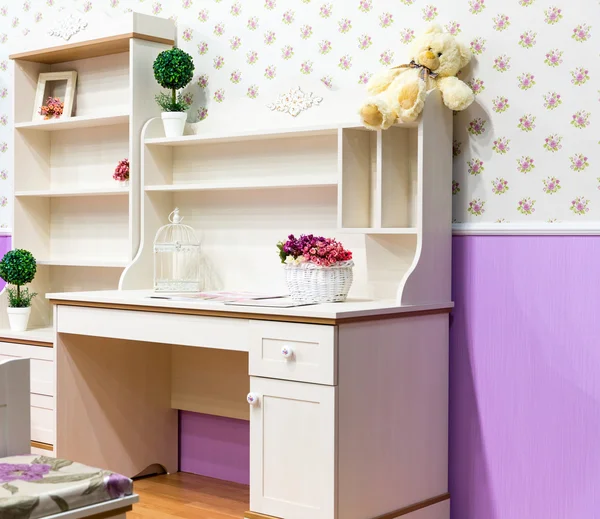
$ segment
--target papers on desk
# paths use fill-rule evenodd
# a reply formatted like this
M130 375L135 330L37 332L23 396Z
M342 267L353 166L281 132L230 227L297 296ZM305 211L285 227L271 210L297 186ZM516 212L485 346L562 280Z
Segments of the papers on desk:
M316 303L302 303L296 302L286 297L280 297L273 299L264 299L240 301L226 302L225 305L238 306L260 307L281 308L288 308L304 306L315 304Z
M207 292L180 294L158 294L148 297L154 299L191 302L196 301L206 303L216 303L228 305L261 307L280 308L289 308L309 305L312 303L301 303L295 302L286 295L274 294L269 294L240 291L215 291L211 292Z
M266 300L275 301L286 297L285 295L277 294L269 294L241 291L212 291L208 292L171 294L157 294L148 297L151 299L155 299L192 302L196 301L201 302L229 303L244 302L251 302L259 300Z

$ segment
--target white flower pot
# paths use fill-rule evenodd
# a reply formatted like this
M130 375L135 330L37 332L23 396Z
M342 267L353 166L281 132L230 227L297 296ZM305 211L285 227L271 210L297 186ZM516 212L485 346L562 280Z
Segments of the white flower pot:
M19 332L27 330L28 323L31 312L31 307L21 308L13 308L9 307L7 310L10 327L12 331L19 331Z
M166 138L174 138L183 136L185 125L187 118L187 112L162 112L161 116L162 118Z

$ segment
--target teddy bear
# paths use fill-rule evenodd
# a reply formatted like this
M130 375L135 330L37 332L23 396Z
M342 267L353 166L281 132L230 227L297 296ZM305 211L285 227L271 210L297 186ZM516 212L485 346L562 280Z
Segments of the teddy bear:
M456 77L459 70L466 66L471 59L471 51L438 25L430 25L423 35L414 42L411 63L384 70L372 77L367 86L370 96L360 109L360 115L365 127L375 130L388 128L399 119L404 122L415 121L423 109L427 92L436 88L441 91L444 104L451 110L458 111L466 109L474 100L474 94L468 85Z

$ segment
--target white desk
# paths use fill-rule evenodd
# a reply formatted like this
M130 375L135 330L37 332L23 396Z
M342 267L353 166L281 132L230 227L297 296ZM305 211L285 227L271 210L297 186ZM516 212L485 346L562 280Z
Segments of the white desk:
M113 291L48 295L55 305L57 390L57 455L135 476L157 463L171 473L178 470L178 422L172 392L179 375L174 365L173 347L190 352L212 350L248 353L247 372L239 374L226 385L248 384L256 402L250 408L250 511L246 519L277 517L285 519L364 519L405 517L409 519L449 519L449 499L447 481L448 363L448 314L453 304L401 307L383 302L358 302L279 309L149 299L144 291ZM212 376L200 362L192 367L198 379Z

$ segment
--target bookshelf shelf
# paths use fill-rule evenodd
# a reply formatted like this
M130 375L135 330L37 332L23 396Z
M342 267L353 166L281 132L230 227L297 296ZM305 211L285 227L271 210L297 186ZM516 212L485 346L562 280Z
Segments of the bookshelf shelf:
M36 130L41 131L60 131L103 126L109 126L125 124L129 124L129 114L99 115L94 114L86 116L75 116L70 118L58 119L54 119L43 121L36 121L16 123L15 130L28 131Z

